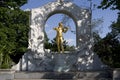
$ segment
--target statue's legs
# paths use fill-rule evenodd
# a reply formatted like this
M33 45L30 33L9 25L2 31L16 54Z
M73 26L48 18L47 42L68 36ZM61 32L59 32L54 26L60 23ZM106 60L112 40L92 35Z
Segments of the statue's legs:
M58 37L57 39L56 37L58 51L60 54L61 50L59 49L62 49L62 53L64 53L64 50L63 41L62 37Z
M60 45L58 43L57 47L58 45L58 51L60 54Z
M58 51L60 54L60 41L58 37L57 40L56 38L57 44Z
M60 40L60 44L62 51L62 53L64 53L64 49L63 42L63 38L61 36Z
M64 53L64 49L63 42L61 46L62 46L62 53Z

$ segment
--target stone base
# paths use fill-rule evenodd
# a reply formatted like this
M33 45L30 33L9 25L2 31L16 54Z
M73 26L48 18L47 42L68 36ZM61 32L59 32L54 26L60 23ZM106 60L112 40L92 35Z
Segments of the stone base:
M120 68L115 68L113 71L113 77L114 79L112 80L120 80Z
M39 57L39 54L33 54L33 53L29 51L30 52L25 53L22 58L17 65L13 66L12 69L18 71L42 71L46 72L47 71L62 72L77 71L83 71L94 70L92 71L97 70L101 70L105 68L101 66L103 66L103 65L100 61L96 55L90 54L85 54L85 52L83 51L76 51L70 52L68 51L64 53L55 53L51 52L49 53L45 53L45 55L41 57Z
M0 69L0 80L13 80L14 78L14 72L16 72L10 69Z

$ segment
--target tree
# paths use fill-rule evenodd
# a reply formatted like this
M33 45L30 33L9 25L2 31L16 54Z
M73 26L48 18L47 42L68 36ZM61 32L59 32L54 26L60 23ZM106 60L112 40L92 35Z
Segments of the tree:
M120 55L120 53L119 55L120 49L120 43L118 39L114 37L117 37L112 33L108 33L107 36L102 39L97 40L99 41L94 45L94 50L99 56L104 63L112 67L120 67L120 62L119 64L120 58L119 59Z
M28 0L1 0L0 3L0 7L3 7L11 9L11 8L14 9L18 9L23 5L28 2L26 1Z
M102 0L101 3L101 5L97 7L99 8L106 9L110 7L111 9L116 10L114 9L120 10L120 0Z
M14 62L18 62L20 57L20 55L21 55L26 51L27 47L27 40L28 30L29 12L25 12L21 10L20 11L20 6L21 6L27 2L27 0L1 0L0 3L0 68L10 68L11 66L11 64L14 60Z
M99 56L104 63L112 67L120 67L120 62L119 64L120 58L119 59L120 55L119 53L120 51L120 13L118 13L118 17L117 21L112 23L110 27L111 28L111 32L106 35L107 36L102 39L99 39L95 44L94 46L94 50ZM116 10L120 10L120 1L118 0L104 0L102 1L100 6L97 7L99 8L106 9L110 7L111 9Z
M51 47L51 42L50 44L49 39L45 31L44 33L44 48L46 49L50 49Z

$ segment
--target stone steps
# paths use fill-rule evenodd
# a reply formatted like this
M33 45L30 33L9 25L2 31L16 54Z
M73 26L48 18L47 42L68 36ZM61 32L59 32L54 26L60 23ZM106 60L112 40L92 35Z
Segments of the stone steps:
M32 72L24 71L16 72L9 70L4 70L6 71L0 70L0 80L120 80L116 78L117 79L113 79L113 74L111 70L94 71L81 71L77 72L79 71L75 72Z
M14 78L17 79L72 79L75 75L75 73L74 72L70 73L65 73L51 72L18 72L14 74Z
M16 80L54 80L52 79L13 79ZM58 80L58 79L57 78L57 80Z
M48 79L14 79L14 80L48 80ZM53 80L52 78L51 80ZM50 79L49 79L50 80Z
M112 80L112 75L109 75L111 74L105 71L93 71L91 72L15 72L14 76L14 80Z
M96 79L91 78L87 78L85 79L13 79L16 80L111 80L113 79L105 78L100 78L98 79L94 78Z

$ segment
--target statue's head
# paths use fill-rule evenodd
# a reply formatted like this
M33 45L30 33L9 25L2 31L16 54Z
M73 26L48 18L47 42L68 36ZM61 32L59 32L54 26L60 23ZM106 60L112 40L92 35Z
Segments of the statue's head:
M63 25L61 21L59 24L59 26L61 26L62 28Z

